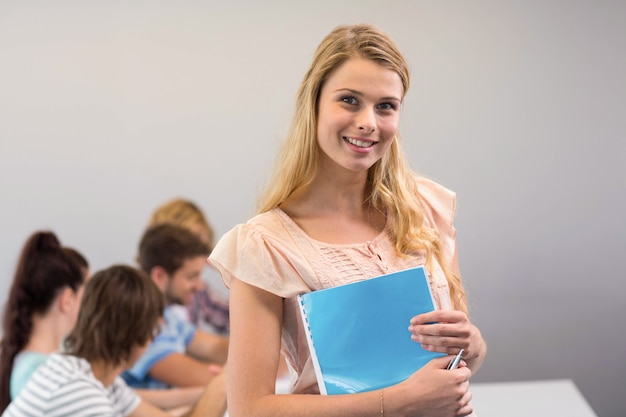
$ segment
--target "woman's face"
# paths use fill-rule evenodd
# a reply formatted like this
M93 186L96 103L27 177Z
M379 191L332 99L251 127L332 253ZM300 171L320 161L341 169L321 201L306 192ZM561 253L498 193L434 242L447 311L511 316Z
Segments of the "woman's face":
M321 90L318 105L317 139L321 152L321 169L341 169L356 172L366 171L387 152L397 132L399 123L399 114L403 93L403 87L399 74L370 60L354 58L346 61L331 73Z

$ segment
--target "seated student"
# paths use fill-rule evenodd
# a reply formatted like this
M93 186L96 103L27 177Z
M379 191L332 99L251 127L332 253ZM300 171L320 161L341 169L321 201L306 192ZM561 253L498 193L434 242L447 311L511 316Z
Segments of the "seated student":
M152 281L140 271L127 266L117 265L99 272L87 283L76 325L64 342L65 354L51 354L45 363L39 367L21 392L3 413L1 417L67 417L112 416L150 417L169 416L165 412L142 400L129 388L119 376L121 372L131 366L142 354L159 329L164 303L162 294ZM194 417L221 417L225 411L225 374L224 370L207 388L190 415Z
M148 229L141 238L138 259L142 269L149 275L163 293L168 305L164 311L164 322L161 332L132 368L123 374L125 381L134 388L162 388L170 386L183 387L204 385L214 377L210 371L210 364L225 364L227 355L228 345L227 338L199 330L173 313L170 306L174 304L185 304L189 302L194 291L202 286L201 276L202 270L207 266L206 255L209 249L195 234L183 228L169 224L161 224Z
M190 303L177 309L183 316L201 329L224 335L229 334L229 312L228 301L215 292L205 280L201 289L194 291L193 297ZM181 198L174 198L157 207L151 215L148 228L159 224L168 223L180 226L193 232L208 246L209 254L214 246L214 231L201 209L194 202Z
M56 235L49 231L38 231L31 235L22 248L4 311L3 322L3 336L0 346L0 413L4 410L12 399L16 397L30 378L32 374L47 358L49 354L58 351L64 338L74 326L77 316L85 282L89 275L88 263L80 253L70 248L62 247Z
M189 320L200 329L223 335L228 335L230 331L230 321L228 301L220 298L212 288L205 281L199 290L194 291L192 301L183 305L173 304L169 307L172 313L176 313L185 320ZM192 201L181 198L174 198L157 207L152 214L149 221L148 228L161 224L169 223L185 228L196 234L208 247L210 253L214 246L214 232L202 210ZM289 382L288 368L282 356L277 374L276 388L278 392L286 392ZM144 397L146 390L142 390Z

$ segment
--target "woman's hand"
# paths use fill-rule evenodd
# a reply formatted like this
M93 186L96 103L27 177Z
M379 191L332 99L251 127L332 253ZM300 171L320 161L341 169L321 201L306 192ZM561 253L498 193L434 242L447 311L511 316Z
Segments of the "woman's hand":
M412 339L421 344L424 349L431 351L452 354L458 353L461 349L465 350L463 358L474 373L482 364L486 351L486 345L478 328L471 323L467 315L463 312L455 310L436 310L431 312L418 315L411 319L409 329Z
M471 376L471 371L462 360L458 369L452 370L446 369L451 357L447 356L433 359L403 382L395 386L383 390L385 409L398 410L401 415L419 417L467 416L473 412L470 402L472 397L469 388L469 380Z

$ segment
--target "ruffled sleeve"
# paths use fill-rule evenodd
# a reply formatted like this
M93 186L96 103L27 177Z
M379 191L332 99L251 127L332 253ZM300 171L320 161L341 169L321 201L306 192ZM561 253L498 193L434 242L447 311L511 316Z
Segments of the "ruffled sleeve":
M298 248L297 243L275 213L269 212L258 215L245 224L237 225L222 237L208 259L210 265L214 267L220 274L226 286L230 287L232 277L287 299L301 293L310 291L310 287L301 277L309 275L310 266Z
M443 258L446 263L452 267L452 271L455 275L460 276L457 254L456 243L456 230L453 223L456 201L456 194L452 191L426 178L419 177L417 181L419 198L424 208L427 221L429 226L435 229L439 234Z

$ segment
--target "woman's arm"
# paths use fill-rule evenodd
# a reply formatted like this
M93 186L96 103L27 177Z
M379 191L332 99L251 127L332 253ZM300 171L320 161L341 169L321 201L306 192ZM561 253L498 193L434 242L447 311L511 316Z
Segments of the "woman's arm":
M468 381L472 372L465 366L453 371L445 370L450 358L436 358L401 384L378 391L354 394L323 396L319 395L275 394L275 380L278 366L283 308L283 298L233 278L230 291L230 314L231 326L227 389L229 416L234 417L311 417L315 416L334 417L380 417L382 408L387 417L418 416L440 417L447 416L460 416L470 414L472 410L469 404L471 395L468 391Z

